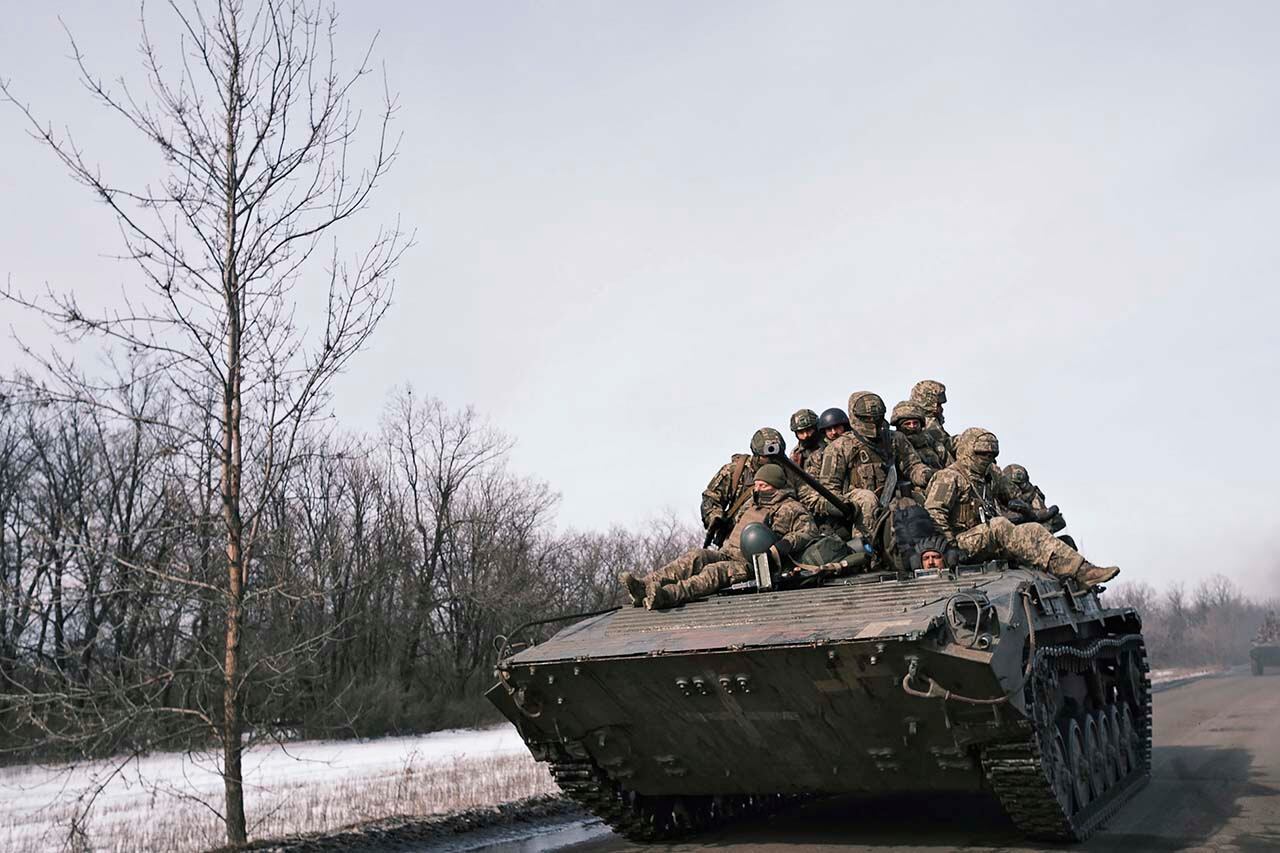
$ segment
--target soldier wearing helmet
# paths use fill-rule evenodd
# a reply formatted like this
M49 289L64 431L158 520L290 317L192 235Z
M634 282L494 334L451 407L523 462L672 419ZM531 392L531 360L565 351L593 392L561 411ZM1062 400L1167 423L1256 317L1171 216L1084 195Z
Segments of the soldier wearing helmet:
M735 515L732 530L721 549L692 549L649 575L639 578L630 572L621 573L620 580L633 605L656 609L665 609L748 579L753 574L745 552L753 550L747 538L758 534L761 525L772 532L773 542L767 547L770 562L777 570L793 564L793 555L798 556L818 534L812 516L796 498L781 466L768 462L753 472L749 500L740 507Z
M927 484L934 470L925 464L905 436L889 430L883 400L873 392L859 391L849 397L848 412L851 430L837 438L824 450L819 480L823 485L861 510L864 522L869 528L882 508L886 508L895 496L896 488L885 489L891 479L921 489Z
M797 445L791 456L792 461L803 470L807 470L807 466L810 459L820 454L823 446L823 437L818 428L818 416L813 410L805 408L799 410L792 415L790 421L790 428L797 440Z
M997 499L997 484L992 477L992 469L999 452L998 438L991 432L981 428L970 428L956 439L956 461L935 475L928 488L924 505L937 529L970 560L1001 558L1013 559L1064 578L1073 578L1086 588L1109 580L1120 572L1117 567L1099 567L1088 562L1079 553L1039 524L1015 524L1001 515Z
M925 410L926 417L923 430L933 445L945 448L947 456L954 462L955 448L953 439L943 426L945 419L943 413L943 406L947 401L945 385L937 380L921 380L913 386L909 401L915 403Z
M1044 525L1051 532L1057 532L1065 528L1066 523L1055 506L1048 506L1043 492L1030 480L1026 467L1016 464L1011 464L998 473L1004 504L1022 517L1034 518Z
M849 418L843 409L836 407L825 409L818 419L817 425L828 445L842 435L850 430Z
M950 464L954 459L944 443L937 440L924 429L927 418L926 412L919 404L903 400L894 406L890 421L896 432L904 436L916 450L925 464L936 470L940 470Z
M764 426L754 433L750 442L750 454L734 454L729 462L722 466L713 477L702 494L701 509L702 522L709 535L708 542L712 541L712 533L716 541L722 541L732 523L737 512L750 498L753 478L757 469L769 461L765 453L766 446L773 442L785 450L785 440L778 430Z

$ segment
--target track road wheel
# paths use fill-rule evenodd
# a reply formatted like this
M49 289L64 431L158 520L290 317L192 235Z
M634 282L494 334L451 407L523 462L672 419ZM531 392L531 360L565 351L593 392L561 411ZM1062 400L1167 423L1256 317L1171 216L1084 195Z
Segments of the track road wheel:
M1066 725L1063 737L1064 746L1066 751L1066 762L1071 775L1073 797L1076 807L1073 812L1084 808L1092 800L1092 787L1090 781L1090 764L1085 749L1083 733L1077 721L1071 719Z
M1098 731L1098 752L1102 752L1102 790L1110 790L1120 776L1120 754L1116 750L1116 741L1115 730L1111 726L1111 717L1106 715L1111 706L1092 712L1094 726Z
M1107 746L1108 770L1108 788L1127 773L1129 769L1121 752L1120 739L1120 727L1117 707L1113 703L1100 712L1102 721L1105 725L1105 731Z
M1124 758L1124 762L1132 772L1140 769L1141 761L1139 737L1130 708L1126 703L1119 712L1121 753Z
M1103 795L1106 785L1106 764L1100 732L1094 714L1085 714L1082 721L1083 741L1083 746L1088 765L1088 780L1090 791L1090 801L1095 800Z

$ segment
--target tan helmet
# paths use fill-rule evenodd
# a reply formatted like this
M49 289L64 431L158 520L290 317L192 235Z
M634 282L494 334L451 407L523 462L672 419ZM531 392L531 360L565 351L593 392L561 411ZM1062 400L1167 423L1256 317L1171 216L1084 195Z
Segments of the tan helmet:
M790 430L794 433L804 430L813 429L817 426L818 416L812 409L804 408L795 412L790 419Z
M858 391L851 394L848 401L848 413L851 419L857 419L867 421L879 421L884 419L886 412L886 407L881 397L873 392L867 391Z
M977 453L989 453L998 456L999 448L998 440L994 433L984 428L978 427L972 427L967 429L958 436L955 443L957 457L969 457Z
M775 442L779 445L781 451L785 452L786 443L780 432L773 428L765 427L757 430L753 435L750 444L750 448L752 453L757 456L763 456L767 444Z
M909 401L901 401L894 406L890 420L891 424L896 427L900 426L901 422L906 420L913 419L919 420L922 426L927 416L925 410L916 403Z
M1025 488L1030 485L1029 475L1026 468L1018 464L1011 464L1003 468L1005 475L1011 483L1021 489Z
M943 404L947 402L945 384L935 380L921 380L913 386L910 396L911 401L921 405L928 413L933 413Z

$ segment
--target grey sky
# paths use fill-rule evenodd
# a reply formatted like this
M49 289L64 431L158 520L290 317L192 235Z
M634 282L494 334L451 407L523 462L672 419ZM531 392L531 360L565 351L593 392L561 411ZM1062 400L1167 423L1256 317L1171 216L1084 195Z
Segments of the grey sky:
M1020 461L1063 511L1087 555L1157 584L1214 570L1256 581L1277 576L1280 531L1270 512L1280 457L1271 440L1280 364L1274 272L1280 253L1280 4L429 3L345 2L340 47L351 58L375 29L392 87L400 92L405 154L373 213L419 228L419 244L402 267L396 309L337 390L340 415L352 428L373 428L389 388L407 381L457 407L472 403L520 439L515 464L561 491L563 525L598 527L674 508L692 518L706 479L763 424L784 427L794 408L843 405L850 390L876 389L891 407L921 377L948 383L948 427L988 426L1001 436L1003 463ZM103 166L144 174L153 158L79 92L56 15L60 14L105 75L136 74L137 5L129 2L10 3L0 37L0 70L46 118L71 127ZM2 272L26 287L43 282L113 292L131 271L99 257L116 249L111 222L5 112L0 112ZM165 11L155 4L156 33L170 29Z

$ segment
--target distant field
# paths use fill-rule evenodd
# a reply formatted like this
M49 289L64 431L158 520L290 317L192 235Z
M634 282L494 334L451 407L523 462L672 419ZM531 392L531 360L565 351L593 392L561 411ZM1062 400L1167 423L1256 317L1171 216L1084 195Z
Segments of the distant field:
M352 823L395 815L432 815L516 800L557 791L547 769L533 761L511 726L474 731L452 731L423 736L362 741L316 741L255 748L245 754L246 800L251 839L329 830ZM78 849L125 851L200 851L225 842L217 811L220 807L221 782L208 756L163 753L130 761L121 768L107 761L75 766L34 766L0 769L0 851ZM72 829L86 792L102 786L85 823Z

